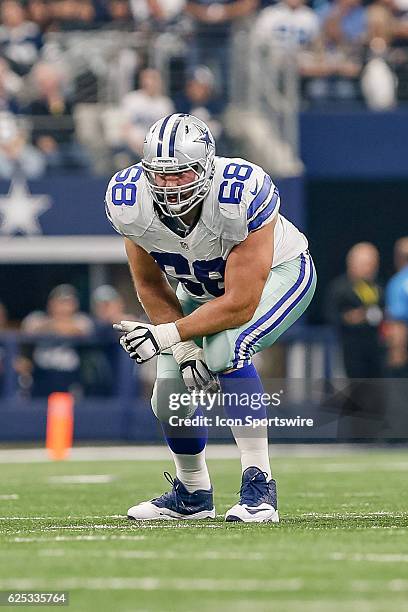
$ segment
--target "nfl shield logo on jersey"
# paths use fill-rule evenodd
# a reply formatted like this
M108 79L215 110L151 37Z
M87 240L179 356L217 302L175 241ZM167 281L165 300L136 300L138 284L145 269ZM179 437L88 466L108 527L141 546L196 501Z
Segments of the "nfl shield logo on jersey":
M182 241L181 243L180 241L180 246L185 250L189 250L189 247L187 243Z

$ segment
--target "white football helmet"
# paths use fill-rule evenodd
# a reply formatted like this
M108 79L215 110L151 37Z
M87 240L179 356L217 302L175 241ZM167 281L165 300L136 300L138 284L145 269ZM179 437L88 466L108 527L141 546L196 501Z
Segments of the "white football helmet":
M215 144L214 139L208 127L204 122L192 115L176 113L157 121L150 129L145 139L142 165L152 197L164 215L172 217L179 217L185 214L201 203L210 190L214 171ZM188 170L193 170L196 175L196 179L182 186L161 187L156 184L156 174L176 174Z

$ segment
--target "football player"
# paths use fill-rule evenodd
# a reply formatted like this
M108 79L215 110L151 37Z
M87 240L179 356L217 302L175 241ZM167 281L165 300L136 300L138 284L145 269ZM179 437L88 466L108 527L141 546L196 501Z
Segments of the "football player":
M249 395L263 393L261 381L251 359L254 354L271 345L305 310L312 298L316 283L316 276L306 237L279 213L280 200L277 187L261 167L239 158L215 157L215 143L208 126L194 116L179 113L165 117L153 125L146 137L142 162L115 174L107 187L106 204L107 215L115 228L123 237L137 295L151 323L122 321L115 327L124 333L120 341L130 357L141 363L157 355L157 378L152 397L153 410L160 421L175 464L176 478L170 478L172 490L155 499L137 504L128 510L128 517L139 520L160 519L197 519L214 517L213 491L205 459L207 432L202 420L194 419L195 425L177 426L170 417L169 398L171 393L196 390L215 392L220 384L223 393L241 389L236 400L224 408L231 419L251 412L251 408L240 405L239 397L244 389ZM255 435L246 434L245 427L233 426L232 431L240 453L242 469L240 499L226 514L226 521L279 522L275 481L272 477L268 453L267 429L261 425ZM193 402L179 407L178 418L202 414L202 407ZM256 418L267 417L264 408L256 412Z

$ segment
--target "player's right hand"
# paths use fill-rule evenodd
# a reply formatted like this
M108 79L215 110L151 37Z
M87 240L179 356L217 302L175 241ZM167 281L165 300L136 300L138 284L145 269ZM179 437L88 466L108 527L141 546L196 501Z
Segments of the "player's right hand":
M215 374L211 372L205 362L204 354L203 350L192 341L187 341L176 344L172 348L173 356L179 365L180 371L187 389L190 393L194 392L217 393L220 389L218 378Z
M220 389L218 377L209 370L204 360L200 359L196 359L192 360L187 360L180 365L180 371L187 389L190 393L194 391L208 393L217 393Z

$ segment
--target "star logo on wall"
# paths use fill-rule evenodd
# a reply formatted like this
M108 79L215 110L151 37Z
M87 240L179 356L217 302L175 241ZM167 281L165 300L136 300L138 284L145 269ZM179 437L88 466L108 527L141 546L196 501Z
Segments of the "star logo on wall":
M37 218L51 207L51 201L48 195L35 195L31 194L24 178L20 176L13 179L7 196L0 196L0 234L7 235L18 234L35 235L42 234L42 230Z
M210 147L214 145L213 140L208 130L197 125L196 126L200 133L200 136L193 141L196 142L200 142L205 143L206 147L206 153L209 151Z

